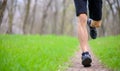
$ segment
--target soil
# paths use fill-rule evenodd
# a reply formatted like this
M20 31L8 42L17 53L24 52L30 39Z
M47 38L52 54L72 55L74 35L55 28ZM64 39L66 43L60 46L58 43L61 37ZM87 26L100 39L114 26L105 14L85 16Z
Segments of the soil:
M71 60L71 64L66 71L113 71L107 68L102 64L101 64L100 60L97 59L94 55L90 49L89 49L92 59L91 67L84 67L81 63L81 53L82 53L79 49L78 53L77 51L75 55Z

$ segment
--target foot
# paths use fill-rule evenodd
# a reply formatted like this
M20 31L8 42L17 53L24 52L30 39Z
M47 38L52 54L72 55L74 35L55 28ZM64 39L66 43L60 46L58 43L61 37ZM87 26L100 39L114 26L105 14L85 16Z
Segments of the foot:
M82 63L84 67L90 67L91 65L92 60L90 54L88 52L84 52L83 54L82 52Z
M90 35L92 39L96 39L97 35L97 31L95 27L91 27L90 24L91 26L91 19L89 19L88 18L87 23L90 29Z

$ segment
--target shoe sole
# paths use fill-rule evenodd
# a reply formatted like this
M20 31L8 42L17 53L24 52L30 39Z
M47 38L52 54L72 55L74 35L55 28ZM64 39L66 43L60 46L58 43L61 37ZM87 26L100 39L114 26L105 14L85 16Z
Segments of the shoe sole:
M82 60L82 64L85 66L83 67L90 67L91 65L92 60L90 58L86 58L83 62Z

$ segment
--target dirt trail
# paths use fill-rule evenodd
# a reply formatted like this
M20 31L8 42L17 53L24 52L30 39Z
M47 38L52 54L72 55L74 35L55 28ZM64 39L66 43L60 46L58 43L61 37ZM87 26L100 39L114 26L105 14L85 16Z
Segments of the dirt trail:
M81 63L81 51L79 50L76 54L71 60L71 64L72 63L70 67L69 65L69 68L65 71L112 71L108 69L103 66L100 62L93 54L89 48L92 59L92 66L90 67L83 67Z

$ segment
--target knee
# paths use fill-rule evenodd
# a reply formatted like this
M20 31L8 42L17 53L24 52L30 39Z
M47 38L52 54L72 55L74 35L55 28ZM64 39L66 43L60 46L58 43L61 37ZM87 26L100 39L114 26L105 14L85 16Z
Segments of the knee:
M87 15L85 14L80 14L79 17L81 23L86 23L87 21Z

